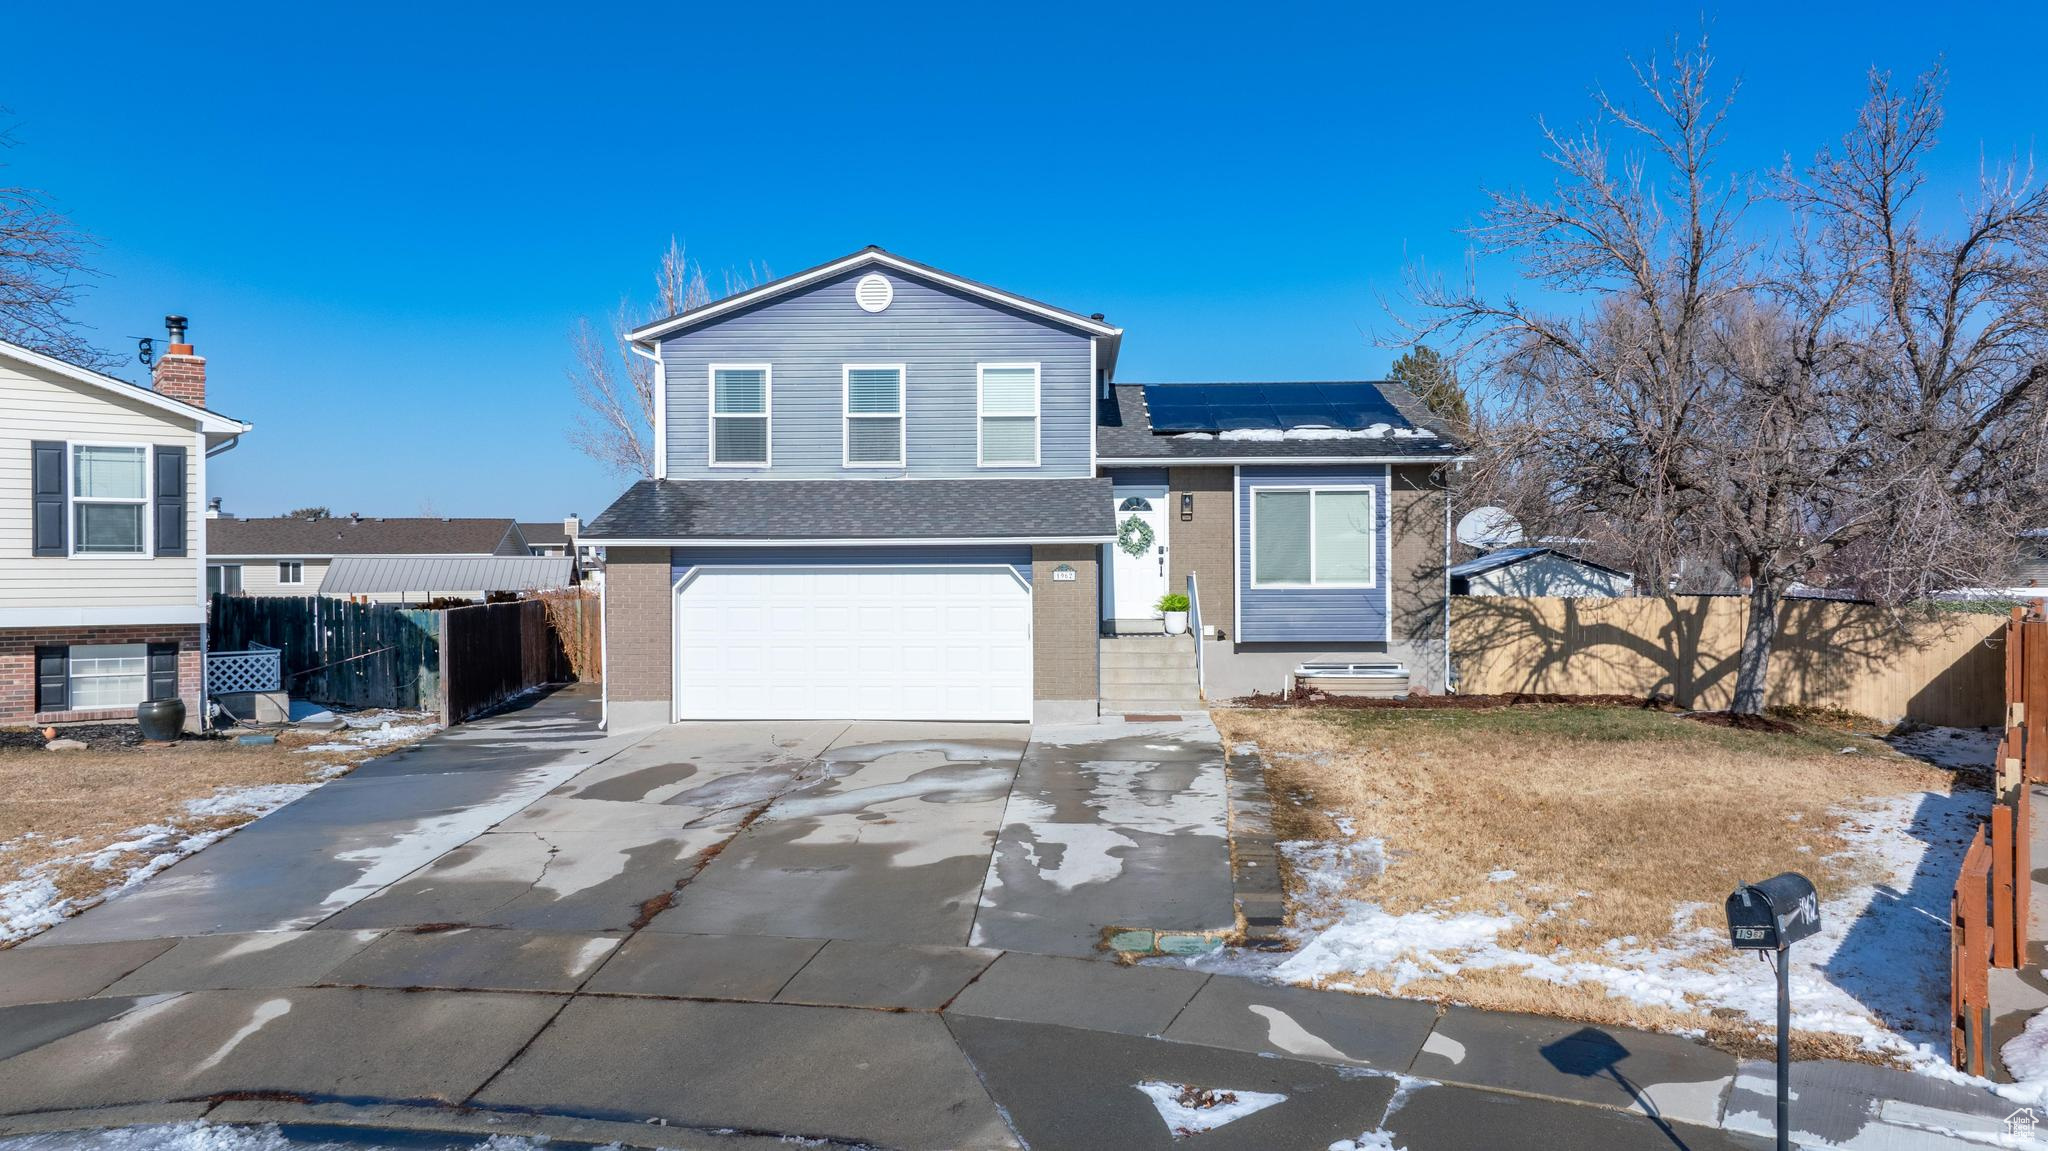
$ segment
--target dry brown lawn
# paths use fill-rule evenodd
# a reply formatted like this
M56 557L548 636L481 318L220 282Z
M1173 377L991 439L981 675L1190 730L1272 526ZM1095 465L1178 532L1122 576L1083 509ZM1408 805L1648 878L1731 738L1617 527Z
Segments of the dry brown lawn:
M186 810L187 801L212 797L218 790L313 782L324 765L352 766L397 749L401 743L339 751L301 752L294 749L341 741L347 733L285 731L274 746L242 746L231 739L189 740L165 746L98 747L60 752L0 747L0 889L54 863L51 874L61 898L92 900L149 857L132 851L116 855L103 870L84 859L133 838L133 830L157 824L192 834L238 827L254 818L248 813L196 816Z
M1278 839L1344 841L1336 817L1349 817L1357 835L1383 838L1390 861L1383 875L1358 880L1344 895L1374 901L1396 915L1429 908L1512 914L1519 925L1500 934L1500 945L1546 955L1562 948L1570 958L1591 958L1606 941L1633 936L1647 944L1668 935L1688 904L1698 924L1719 923L1721 902L1740 883L1795 869L1814 878L1823 898L1875 877L1844 850L1842 805L1906 792L1950 790L1952 774L1899 755L1871 735L1808 723L1786 734L1730 730L1659 712L1619 707L1533 706L1482 710L1218 710L1213 719L1228 741L1254 740L1265 754ZM1588 986L1559 986L1496 968L1406 983L1400 994L1614 1024L1707 1030L1739 1045L1752 1029L1701 1014L1649 1009ZM1814 1054L1849 1054L1847 1041L1816 1035L1806 1045ZM1302 885L1288 872L1290 910L1300 911ZM1499 871L1515 871L1512 882L1489 881ZM1374 989L1370 975L1352 981Z

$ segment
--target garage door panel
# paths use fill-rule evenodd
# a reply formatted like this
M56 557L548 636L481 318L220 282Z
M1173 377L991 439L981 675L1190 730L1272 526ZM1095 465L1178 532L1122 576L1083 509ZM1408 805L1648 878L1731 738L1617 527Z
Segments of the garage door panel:
M1030 590L1006 567L830 567L780 569L701 568L678 592L678 714L683 718L900 718L1024 720L1030 718Z

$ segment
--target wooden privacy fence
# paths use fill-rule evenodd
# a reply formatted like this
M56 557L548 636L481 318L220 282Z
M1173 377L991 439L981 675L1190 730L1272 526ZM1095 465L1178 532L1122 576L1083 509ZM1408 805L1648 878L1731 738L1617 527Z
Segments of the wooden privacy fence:
M1965 856L1951 900L1951 990L1952 1058L1957 1068L1983 1075L1990 1038L1989 970L1993 967L2017 969L2026 965L2032 876L2030 849L2032 784L2048 782L2048 669L2048 623L2038 603L2031 612L2016 609L2003 624L2003 734L1994 759L1995 770L1988 823L1979 828Z
M212 600L208 644L213 651L238 651L261 645L278 649L283 689L291 696L339 707L374 707L437 711L449 725L473 719L534 686L595 677L601 622L595 596L579 595L437 610L410 609L321 597L216 596Z
M537 599L445 610L441 631L441 684L445 699L444 721L453 724L481 715L531 688L574 678L562 639L551 625L547 606Z
M263 597L217 595L212 597L208 641L210 651L240 651L258 644L279 649L282 687L289 695L335 706L434 709L440 707L440 613L316 597Z
M1471 694L1526 692L1670 697L1680 707L1716 710L1729 706L1749 599L1737 595L1594 598L1459 596L1451 600L1453 657L1458 691ZM1771 659L1768 703L1841 709L1886 720L1906 718L1937 725L1984 726L2001 723L2002 618L1987 614L1951 613L1900 628L1887 610L1873 605L1802 599L1784 603Z

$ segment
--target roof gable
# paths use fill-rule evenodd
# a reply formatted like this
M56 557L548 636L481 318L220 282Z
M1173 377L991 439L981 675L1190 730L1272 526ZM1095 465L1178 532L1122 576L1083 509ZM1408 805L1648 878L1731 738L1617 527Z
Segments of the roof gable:
M167 396L153 390L46 355L0 339L0 357L62 378L65 382L80 385L159 411L172 418L190 421L204 432L220 435L237 435L253 430L251 425Z
M1087 335L1115 339L1123 331L1101 320L1010 293L870 246L856 253L752 288L633 330L627 338L644 347L695 326L867 267L885 267L897 273L1018 310Z

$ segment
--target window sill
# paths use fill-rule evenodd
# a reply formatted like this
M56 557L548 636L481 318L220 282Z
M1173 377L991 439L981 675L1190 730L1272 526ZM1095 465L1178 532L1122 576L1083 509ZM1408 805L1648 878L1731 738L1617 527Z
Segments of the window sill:
M135 707L122 708L35 713L32 720L33 724L48 724L134 720L136 716Z

